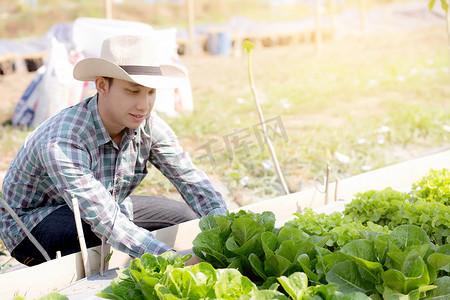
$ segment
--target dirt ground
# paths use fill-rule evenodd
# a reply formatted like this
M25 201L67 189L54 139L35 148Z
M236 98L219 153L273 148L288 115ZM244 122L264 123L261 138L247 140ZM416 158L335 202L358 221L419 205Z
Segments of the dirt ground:
M434 26L407 32L398 32L375 34L365 38L357 37L349 37L323 41L321 56L317 56L314 43L297 44L271 47L264 47L260 46L252 54L255 67L274 60L279 64L288 66L294 57L303 56L307 60L318 60L322 62L339 60L343 64L362 64L367 61L379 61L391 55L400 53L404 56L415 55L419 53L427 54L428 49L433 45L445 47L447 42L447 35L444 26ZM229 88L230 74L235 73L235 64L246 65L246 55L237 56L214 56L206 54L197 54L199 55L181 57L189 72L193 96L195 101L196 96L205 93L212 87L217 90L223 89L223 93L230 92L225 90ZM7 121L11 116L17 102L33 78L35 73L23 72L18 72L4 76L0 76L0 92L1 98L0 123ZM0 180L15 153L13 148L10 152L2 154L0 158ZM352 111L358 110L362 113L367 109L367 101L361 101L362 106L358 108L358 103L352 103ZM305 117L297 121L302 123L309 122L316 117L312 116ZM189 145L189 141L185 141L184 147L188 149L195 149L195 145ZM322 111L321 116L329 114L332 118L333 112ZM247 79L244 75L242 84L247 89ZM0 142L3 138L4 130L0 130ZM286 125L298 126L299 124Z
M314 43L289 45L266 48L261 47L254 51L254 65L262 64L266 62L275 61L279 64L289 65L293 57L301 55L308 60L317 60L328 61L339 60L344 64L360 64L366 61L379 61L391 53L400 53L405 56L421 53L425 54L430 45L437 45L445 47L447 40L447 36L444 26L433 26L408 32L395 32L372 35L364 39L360 37L350 37L324 41L321 55L317 57ZM233 56L228 57L222 56L196 55L194 56L183 56L182 59L189 71L193 96L202 94L212 87L219 89L225 89L236 64L244 64L246 59L243 55L239 57ZM3 123L9 119L17 102L35 75L27 72L21 72L0 77L0 92L1 98L0 123ZM0 155L0 186L7 168L15 153L15 149ZM363 113L367 109L366 102L361 102L360 108L357 103L353 103L352 110L358 110ZM312 115L297 121L303 123L313 120L316 117ZM190 145L188 140L182 144L188 150L195 149L196 145ZM5 140L5 131L0 126L0 142ZM333 112L322 112L321 117L328 116L331 120ZM241 197L245 198L248 191L242 190ZM287 126L297 126L300 124L287 124ZM442 109L450 109L450 104ZM421 154L422 149L416 151Z
M349 37L323 41L321 56L317 55L314 43L309 43L270 47L258 46L252 54L255 67L275 60L280 65L288 66L295 57L301 56L308 60L316 60L322 63L338 61L343 64L359 65L368 61L375 62L380 61L391 55L395 56L400 54L405 57L420 54L426 55L431 46L445 47L447 42L446 32L444 26L434 26L407 32L394 32L371 35L365 38L359 37ZM239 56L213 56L205 54L191 56L182 56L182 60L188 69L189 73L194 101L198 95L207 94L211 87L226 94L230 92L230 73L239 79L233 78L236 82L242 81L241 88L248 89L246 74L235 74L237 65L246 65L246 54ZM21 72L5 76L0 76L0 95L2 95L2 108L0 112L0 122L2 123L9 119L17 102L35 74L26 72ZM307 114L296 120L292 120L284 125L289 128L302 128L317 121L319 115ZM17 149L10 147L0 157L0 183ZM367 111L367 101L362 101L347 103L352 107L342 107L341 110L350 111L354 114L364 115ZM255 197L250 190L244 188L239 191L233 191L233 200L238 202L242 198L254 199ZM320 110L320 118L326 117L330 122L342 122L342 119L334 118L335 110ZM229 193L225 183L211 174L213 182L226 197ZM183 147L190 153L196 149L195 139L181 139ZM425 152L418 145L418 149L409 149L409 155L420 155ZM0 128L0 141L4 139L5 130ZM298 179L288 178L291 183L298 185ZM408 95L399 95L406 98ZM371 106L370 110L377 109ZM337 98L344 95L336 95Z

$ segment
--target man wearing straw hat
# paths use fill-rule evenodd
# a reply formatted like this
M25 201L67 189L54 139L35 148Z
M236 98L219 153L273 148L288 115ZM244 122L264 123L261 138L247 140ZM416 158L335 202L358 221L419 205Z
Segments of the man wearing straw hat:
M83 81L95 81L97 94L72 107L63 110L39 126L26 140L11 163L4 180L2 191L7 204L15 213L51 258L59 251L64 255L80 251L71 199L77 198L79 205L87 247L99 245L102 237L115 248L137 258L147 252L157 255L173 249L155 238L150 231L214 213L226 214L226 205L220 193L214 189L207 176L193 165L189 156L180 146L172 129L152 110L157 97L156 89L174 89L186 76L184 71L178 67L170 65L159 65L152 39L134 36L116 36L104 41L100 58L88 58L81 61L74 67L74 78ZM28 237L5 207L0 205L0 236L13 257L27 265L35 265L45 261L44 257ZM129 196L148 173L147 166L148 161L170 180L180 193L185 202L147 196Z

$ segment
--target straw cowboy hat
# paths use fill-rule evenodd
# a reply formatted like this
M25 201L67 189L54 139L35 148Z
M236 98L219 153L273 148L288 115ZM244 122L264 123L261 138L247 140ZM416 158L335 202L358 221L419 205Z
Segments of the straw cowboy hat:
M125 35L111 37L103 42L100 58L87 58L77 63L74 68L73 75L77 80L84 81L93 81L98 76L115 78L136 83L146 87L157 89L170 89L178 87L186 77L186 73L179 67L174 65L160 64L154 45L154 41L149 37Z

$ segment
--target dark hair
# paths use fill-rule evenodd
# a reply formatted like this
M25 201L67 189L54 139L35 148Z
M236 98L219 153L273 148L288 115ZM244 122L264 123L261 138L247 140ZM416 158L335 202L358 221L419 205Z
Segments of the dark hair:
M108 82L109 88L112 86L113 82L113 79L115 78L108 77L104 77Z

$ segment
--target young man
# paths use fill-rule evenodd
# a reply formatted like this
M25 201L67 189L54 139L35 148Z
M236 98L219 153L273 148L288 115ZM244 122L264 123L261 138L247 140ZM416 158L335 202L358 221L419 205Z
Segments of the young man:
M53 259L60 250L63 256L80 250L71 202L73 197L78 198L86 243L88 247L99 245L102 237L115 248L137 258L144 253L160 254L173 249L156 239L149 231L214 213L226 214L226 205L220 193L215 190L206 175L194 166L188 154L181 148L173 131L159 116L152 112L156 98L156 90L174 88L185 78L185 74L178 66L160 65L151 39L132 36L117 36L104 41L100 58L88 58L81 61L74 67L74 78L84 81L95 80L97 94L72 107L63 110L39 126L26 140L11 163L4 180L2 191L6 201ZM46 261L42 255L4 208L0 206L0 236L11 255L21 262L31 266ZM154 197L130 195L148 173L147 163L151 163L175 185L186 203Z

